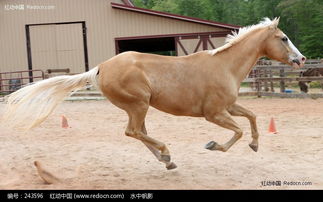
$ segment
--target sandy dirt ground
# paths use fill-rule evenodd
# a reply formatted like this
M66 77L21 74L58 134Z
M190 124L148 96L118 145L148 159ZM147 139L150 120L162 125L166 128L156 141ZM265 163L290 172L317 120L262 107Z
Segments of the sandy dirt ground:
M0 124L0 189L323 189L323 99L307 99L239 98L239 103L253 111L257 115L260 134L260 145L257 153L251 150L248 145L251 140L249 122L244 118L236 117L235 120L240 124L244 131L244 135L228 152L211 151L204 149L204 145L212 140L223 144L233 136L232 132L208 122L204 118L178 117L150 108L146 121L147 130L149 135L165 143L171 151L172 159L179 168L168 171L163 164L156 160L147 148L139 141L125 136L124 132L127 122L127 114L107 101L63 102L41 126L28 132L17 132ZM45 184L38 174L33 161L38 161L49 171L62 181L54 184ZM271 117L274 117L278 134L268 134L268 128ZM65 129L61 127L61 115L66 115L70 128ZM280 181L282 186L270 186L270 181ZM0 114L3 113L4 103L0 103Z

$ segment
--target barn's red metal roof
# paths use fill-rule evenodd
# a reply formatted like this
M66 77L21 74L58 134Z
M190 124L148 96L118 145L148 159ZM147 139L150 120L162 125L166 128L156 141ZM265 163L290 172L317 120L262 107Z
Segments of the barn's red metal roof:
M202 24L208 25L225 28L232 29L237 29L241 27L239 26L230 24L226 24L213 21L205 20L197 18L190 17L174 14L169 13L165 12L156 11L147 9L135 7L132 4L132 6L115 3L112 2L111 5L113 8L131 11L134 12L142 13L152 15L158 16L175 19L185 21Z

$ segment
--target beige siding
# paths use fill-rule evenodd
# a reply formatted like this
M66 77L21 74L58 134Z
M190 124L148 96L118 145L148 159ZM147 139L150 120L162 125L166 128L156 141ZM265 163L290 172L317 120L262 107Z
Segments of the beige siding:
M215 47L216 48L217 48L221 46L225 43L225 37L219 37L217 38L210 38L211 41Z
M82 25L79 23L76 24L43 25L31 26L30 27L31 53L32 57L33 69L40 69L45 72L49 69L65 68L69 68L72 73L81 72L85 70L83 44Z
M75 24L56 25L56 29L57 57L57 68L69 68L72 73L75 73L85 71L84 52L83 44L82 25L79 23Z
M32 45L31 48L31 52L33 60L33 69L40 69L45 71L47 69L52 67L52 68L57 66L56 42L56 38L55 25L44 25L40 26L34 26L30 27L30 40Z
M205 32L226 31L226 29L218 28L205 25L166 18L161 17L135 13L136 12L127 12L122 10L114 9L112 13L120 20L112 23L118 23L122 22L122 26L114 24L116 28L117 32L114 34L119 37L132 36L150 35L167 34L186 33Z
M226 29L167 18L149 15L112 8L110 4L112 0L0 0L0 71L26 70L28 65L27 58L25 28L25 24L51 23L62 22L85 21L87 28L87 39L89 63L90 68L110 58L115 55L115 37L139 36L182 33L208 32L213 31L222 31ZM78 38L72 38L68 39L65 34L61 34L58 38L62 38L57 48L60 50L58 56L62 60L48 59L39 63L43 65L48 62L47 66L54 65L58 65L63 66L78 63L73 59L68 64L69 58L76 58L76 56L71 56L71 51L65 50L65 45L73 48L75 55L81 44ZM45 46L52 46L49 41L53 37L49 26L48 30L44 30L44 36L31 36L43 41ZM24 4L25 10L5 10L5 5L17 5ZM37 6L48 6L54 9L27 9L26 5ZM47 47L48 51L42 53L38 52L37 54L47 54L47 57L54 57L52 51L53 47ZM80 65L85 62L83 57L78 60ZM61 29L73 32L78 32L77 30ZM82 68L78 69L77 68L72 71L84 71ZM121 0L113 0L113 2L121 3ZM59 62L56 61L65 61L65 63Z

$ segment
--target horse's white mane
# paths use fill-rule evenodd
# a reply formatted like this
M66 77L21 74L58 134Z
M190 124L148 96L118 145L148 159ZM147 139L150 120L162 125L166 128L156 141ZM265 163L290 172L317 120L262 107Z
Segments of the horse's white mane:
M258 30L267 27L277 27L279 22L279 18L275 18L272 20L271 20L267 17L255 25L248 26L240 28L238 31L239 32L233 31L232 30L232 34L228 34L225 41L225 45L222 46L218 48L211 50L209 50L209 54L214 55L218 53L227 49L233 45L244 39L248 34L256 30Z

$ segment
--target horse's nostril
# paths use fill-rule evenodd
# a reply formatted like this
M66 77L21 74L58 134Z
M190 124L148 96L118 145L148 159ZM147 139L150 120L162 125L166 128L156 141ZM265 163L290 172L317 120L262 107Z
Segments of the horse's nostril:
M298 59L294 59L293 61L292 59L292 62L297 64L300 65L300 63Z
M302 57L301 60L304 61L307 59L304 57Z

